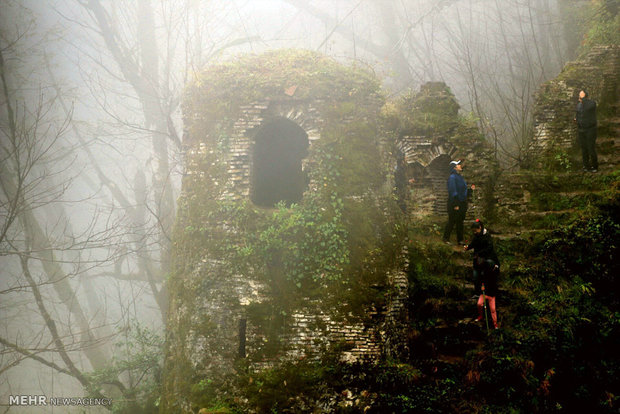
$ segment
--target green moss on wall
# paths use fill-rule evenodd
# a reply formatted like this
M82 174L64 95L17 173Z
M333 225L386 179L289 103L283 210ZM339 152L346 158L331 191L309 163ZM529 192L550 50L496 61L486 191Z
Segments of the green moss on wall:
M458 126L458 114L459 106L452 92L443 82L430 82L423 85L419 92L411 91L395 101L393 105L386 106L384 113L387 129L394 130L401 136L425 136L444 135L448 134Z
M294 49L272 51L259 55L242 55L231 61L211 66L199 74L193 84L187 89L183 105L183 109L189 134L193 142L216 139L215 130L228 130L239 116L241 106L255 102L269 100L282 100L290 98L297 100L314 100L319 104L323 103L322 113L333 111L342 115L342 109L360 109L355 103L364 103L371 95L379 94L380 82L373 74L361 68L353 66L344 66L332 59L313 51Z
M597 102L598 133L600 137L613 136L614 119L617 115L618 83L618 73L620 69L620 51L618 47L620 32L620 18L617 1L598 0L586 3L567 4L561 7L571 9L577 7L573 12L574 23L570 29L575 33L583 34L578 52L578 58L574 61L568 62L557 77L543 84L536 93L536 103L534 116L539 127L540 136L534 137L533 146L523 167L539 166L554 171L569 170L581 164L580 155L576 143L576 126L573 122L578 91L585 88L592 99Z
M378 79L363 69L344 66L324 56L310 51L284 50L257 56L243 56L234 62L222 63L206 69L188 89L183 107L192 150L187 156L188 173L185 177L173 239L174 272L170 281L171 304L167 366L173 367L166 373L163 396L167 408L162 412L179 412L174 397L181 395L191 407L209 406L194 392L203 388L213 404L227 392L222 386L233 373L218 372L216 366L194 361L197 348L212 361L236 359L230 344L231 333L220 322L209 318L203 306L217 295L217 300L234 315L247 315L249 325L258 333L247 362L277 359L287 350L285 336L291 315L297 311L325 313L335 320L366 321L371 308L381 308L386 301L388 272L399 266L403 226L391 193L384 190L389 163L378 139L377 114L384 102ZM307 161L311 185L298 204L279 204L272 208L256 207L248 199L228 198L225 193L231 189L229 169L231 136L235 122L243 115L243 108L257 102L311 102L321 125L319 138L310 145ZM261 286L263 298L243 307L235 291L220 293L213 288L218 282L240 276ZM214 375L221 379L221 384L203 382Z
M493 219L495 214L495 204L494 189L499 167L492 147L478 129L475 119L458 115L459 105L449 87L444 82L431 82L421 86L419 93L412 91L400 98L386 105L381 114L381 119L385 129L395 142L408 137L424 137L442 151L448 151L454 159L464 159L465 176L469 184L473 184L481 190L476 193L476 203L480 208L480 218ZM446 176L449 171L446 160ZM433 152L433 156L439 155Z

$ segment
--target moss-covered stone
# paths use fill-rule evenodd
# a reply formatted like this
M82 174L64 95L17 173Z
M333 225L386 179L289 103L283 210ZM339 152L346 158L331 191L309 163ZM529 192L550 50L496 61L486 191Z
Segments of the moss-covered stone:
M453 94L444 82L430 82L422 85L418 92L412 90L395 101L393 105L387 106L384 111L385 122L388 130L392 130L399 136L426 136L430 138L447 137L459 124L458 114L459 106Z
M599 127L599 137L607 137L614 134L613 123L618 115L618 93L620 85L618 79L620 72L620 47L616 45L600 45L594 47L576 61L567 63L558 77L543 84L537 92L534 114L535 124L535 135L530 146L528 159L524 166L536 166L548 169L571 169L571 165L580 166L580 154L577 150L576 141L576 127L574 121L578 92L582 89L586 89L592 99L597 102L597 115Z
M384 128L395 144L394 151L403 153L409 167L407 171L409 179L413 178L416 198L425 197L432 199L430 206L434 214L446 214L446 200L447 194L445 185L450 171L448 164L453 159L460 159L464 161L465 170L464 174L469 184L474 184L476 189L472 194L470 214L478 218L492 219L494 215L494 199L493 195L498 166L494 151L481 133L473 119L459 116L459 105L449 87L444 82L430 82L421 86L418 92L411 91L385 106L382 115ZM417 207L416 214L421 213L422 204L417 200L412 200L411 204ZM430 195L424 192L425 188L430 190Z
M378 79L362 68L351 66L343 66L331 58L312 51L296 49L268 51L261 55L243 55L226 62L207 67L187 89L183 105L186 128L189 134L189 143L209 142L209 139L216 139L222 131L230 130L232 126L240 117L243 106L255 102L279 100L312 100L317 104L322 115L331 112L336 115L344 116L357 110L377 110L364 104L369 99L379 99L380 83ZM370 114L357 114L362 116Z
M363 69L344 66L325 56L310 51L286 50L244 57L207 68L187 90L183 107L186 121L187 166L173 239L174 272L170 280L170 313L165 374L163 382L162 412L183 412L211 406L230 397L237 368L252 369L329 347L329 333L349 332L355 340L349 352L377 352L370 342L382 323L374 311L384 309L392 293L388 276L400 267L404 225L391 194L385 187L390 155L382 146L377 116L384 102L377 78ZM263 124L285 118L296 124L308 134L310 143L302 163L309 182L301 200L296 203L281 202L273 207L261 207L250 201L254 139Z

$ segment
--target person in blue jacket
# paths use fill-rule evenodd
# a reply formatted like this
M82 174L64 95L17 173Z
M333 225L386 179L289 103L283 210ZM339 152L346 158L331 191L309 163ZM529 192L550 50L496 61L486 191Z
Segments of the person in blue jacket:
M448 222L445 228L443 238L444 242L449 243L450 236L454 227L456 227L457 239L457 244L463 244L463 224L468 206L467 199L468 193L468 189L466 181L462 176L462 161L451 161L449 165L451 170L447 184L448 190L448 199L447 204L448 218ZM472 185L472 189L476 188Z

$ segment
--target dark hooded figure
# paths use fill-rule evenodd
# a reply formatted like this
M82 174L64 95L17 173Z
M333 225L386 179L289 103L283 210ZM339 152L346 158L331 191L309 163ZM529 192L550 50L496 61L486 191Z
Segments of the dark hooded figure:
M407 165L404 154L398 150L396 158L396 164L394 172L395 188L395 193L398 205L403 213L407 213L407 194L408 190L407 171Z
M457 239L457 244L463 244L463 224L468 206L467 200L468 194L468 189L466 181L462 176L462 162L460 161L451 161L449 165L451 169L450 175L447 183L448 191L448 199L447 203L448 221L445 228L443 239L445 242L449 243L450 236L454 227L456 227Z
M583 171L597 172L598 166L598 162L595 145L597 134L596 103L595 101L588 99L588 93L582 89L579 93L578 97L579 101L576 108L576 114L575 119L578 129L578 143L582 151Z

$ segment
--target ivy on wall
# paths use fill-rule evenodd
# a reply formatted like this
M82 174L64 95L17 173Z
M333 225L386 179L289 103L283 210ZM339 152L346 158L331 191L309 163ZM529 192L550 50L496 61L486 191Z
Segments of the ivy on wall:
M209 314L208 303L217 303L228 309L231 315L245 314L253 334L248 340L248 360L262 361L281 356L288 346L284 338L293 314L300 311L327 315L333 320L363 321L369 319L368 310L382 308L389 293L387 274L399 266L403 237L402 215L385 183L389 173L389 157L379 140L378 114L384 103L379 81L372 73L357 67L347 67L315 52L283 49L256 56L247 56L206 69L186 92L184 107L188 137L187 169L174 234L174 271L170 279L171 314L167 363L171 368L164 382L164 399L172 412L179 407L167 396L180 393L191 399L196 386L204 393L221 392L224 388L206 382L203 372L209 372L223 381L231 374L217 371L217 361L234 358L235 350L230 347L230 321L221 321ZM226 197L230 187L229 163L235 142L234 125L249 106L271 101L289 103L311 102L316 111L313 115L320 123L320 139L311 142L306 161L310 184L301 201L290 205L281 202L272 208L256 206L250 200ZM242 304L234 286L221 292L221 281L240 279L259 287L259 297ZM196 349L203 349L201 358L192 357ZM294 97L287 94L295 86Z

